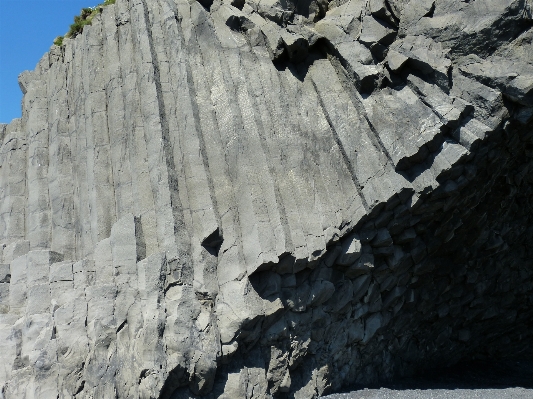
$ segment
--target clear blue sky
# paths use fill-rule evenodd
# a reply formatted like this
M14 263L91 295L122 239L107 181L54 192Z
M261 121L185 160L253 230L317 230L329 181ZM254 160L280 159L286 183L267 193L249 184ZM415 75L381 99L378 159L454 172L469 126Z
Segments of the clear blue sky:
M0 122L7 123L13 119L21 116L21 106L22 94L18 85L17 77L23 70L32 70L41 58L48 50L52 44L55 37L66 34L73 20L74 16L79 14L82 7L92 7L104 1L102 0L0 0Z

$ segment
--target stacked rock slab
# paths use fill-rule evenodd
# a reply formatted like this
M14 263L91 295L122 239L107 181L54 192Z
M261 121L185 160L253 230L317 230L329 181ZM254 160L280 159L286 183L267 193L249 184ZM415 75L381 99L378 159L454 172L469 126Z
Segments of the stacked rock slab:
M33 71L20 74L19 83L24 94L22 118L0 127L0 398L312 398L354 383L367 384L466 359L532 356L533 329L533 177L533 25L530 0L410 0L256 1L118 0L95 18L82 34L50 49Z

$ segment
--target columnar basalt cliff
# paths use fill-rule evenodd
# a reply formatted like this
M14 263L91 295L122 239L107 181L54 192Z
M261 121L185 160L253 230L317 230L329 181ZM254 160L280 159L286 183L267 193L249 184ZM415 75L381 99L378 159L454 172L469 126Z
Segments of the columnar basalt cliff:
M533 356L533 44L532 3L528 0L222 0L118 0L98 14L79 36L52 47L33 71L20 74L19 83L24 94L22 118L0 128L0 398L262 398L277 397L312 398L354 383L366 384L465 359Z

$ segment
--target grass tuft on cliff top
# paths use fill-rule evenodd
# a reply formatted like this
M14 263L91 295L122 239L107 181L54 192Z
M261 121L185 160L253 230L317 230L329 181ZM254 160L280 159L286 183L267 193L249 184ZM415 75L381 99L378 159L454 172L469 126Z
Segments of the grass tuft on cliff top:
M74 16L74 23L70 25L70 29L64 36L60 36L55 39L53 43L57 46L63 46L63 38L74 38L83 32L84 26L91 25L94 17L103 11L103 7L110 5L115 4L116 0L105 0L104 2L94 7L82 8L80 15Z

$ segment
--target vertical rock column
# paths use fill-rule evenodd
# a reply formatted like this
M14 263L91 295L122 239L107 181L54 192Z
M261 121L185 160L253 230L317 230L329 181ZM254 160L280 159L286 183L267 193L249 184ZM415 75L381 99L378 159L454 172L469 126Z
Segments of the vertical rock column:
M216 264L216 257L206 251L201 245L205 239L219 228L220 224L214 191L212 178L210 174L203 133L199 124L198 107L194 90L188 76L190 62L175 15L171 2L167 0L160 2L160 8L154 8L154 18L161 20L161 29L154 29L154 46L160 65L161 88L168 122L168 156L171 160L175 174L178 198L183 210L183 225L175 232L182 251L190 246L190 251L194 264L194 280L200 291L215 290L216 281L205 281L204 277L205 263L196 264L203 256Z
M28 145L27 168L27 186L32 189L28 191L28 196L26 212L26 237L30 242L30 248L50 248L51 238L51 222L48 177L49 155L49 128L48 124L49 102L47 88L47 73L49 66L49 58L44 56L38 65L34 74L35 79L29 84L29 89L24 97L23 107L28 119L24 121L27 134Z
M120 15L115 14L116 6L102 13L102 32L104 43L103 49L104 79L106 83L106 99L108 104L107 111L107 123L109 131L110 158L115 195L115 201L117 220L126 214L135 212L135 200L133 191L131 154L133 139L132 125L133 121L126 114L125 103L131 103L133 99L123 93L123 88L125 81L122 73L127 72L123 61L121 61L119 45L125 45L119 37L118 29L125 30L123 25L117 26L121 20Z
M205 313L200 308L197 296L204 294L196 292L193 287L193 276L196 270L203 271L202 261L193 259L191 251L191 231L194 237L194 227L189 224L189 219L186 215L191 209L185 210L182 199L188 200L188 183L183 180L182 164L183 156L177 147L180 130L173 114L175 100L172 92L180 89L177 87L171 88L173 77L169 70L169 59L164 43L164 35L161 29L163 25L162 16L164 12L161 2L148 3L142 0L142 6L132 8L132 21L137 21L134 42L141 56L137 60L150 60L139 65L137 70L138 84L143 93L152 93L149 97L157 100L156 104L147 102L142 97L141 106L147 148L151 183L155 202L160 248L166 255L170 274L167 283L168 290L166 295L167 305L165 336L168 357L167 366L171 372L177 366L182 370L188 370L180 384L188 383L194 393L204 393L210 391L216 368L215 358L218 346L215 328L195 325L194 320L201 316L209 318L209 304ZM205 185L206 192L209 196L209 186ZM143 32L148 30L148 36Z
M218 96L225 89L217 87L210 93L213 78L221 84L220 67L212 64L218 56L213 56L211 60L206 60L202 55L199 44L197 28L193 25L192 15L202 15L203 9L197 2L191 6L181 1L176 3L176 15L185 23L177 23L176 27L182 39L184 51L188 56L183 63L186 69L188 90L191 94L192 104L195 110L196 125L205 144L205 152L209 166L209 173L213 182L213 191L220 217L220 222L224 240L220 248L217 268L219 285L244 273L242 248L238 243L241 233L234 209L236 202L236 195L234 186L225 157L225 151L221 151L226 145L220 125L222 117L217 115ZM231 121L224 119L221 124L230 126ZM212 31L208 30L208 34L212 36ZM226 110L226 117L231 114ZM207 24L203 28L209 28Z
M75 227L76 243L79 258L93 252L95 243L90 233L91 228L90 219L90 211L87 162L88 153L86 131L85 105L86 91L82 70L84 60L83 56L84 44L81 40L72 40L67 43L64 50L65 54L64 59L68 63L67 76L67 90L69 94L69 110L70 118L69 123L71 140L73 151L72 155L73 165L74 193L74 207L76 211L77 219Z
M88 287L94 283L94 279L90 277L91 273L86 270L94 269L94 262L82 260L75 263L69 262L62 262L51 265L50 282L50 288L52 300L53 320L57 345L58 375L58 385L60 397L71 397L84 388L85 382L82 371L89 351L89 343L87 333L87 305L85 292Z
M124 161L121 165L123 171L129 164L131 172L132 213L140 218L140 223L145 240L146 250L146 257L159 252L159 245L156 218L156 208L154 204L154 195L151 189L147 150L144 135L142 115L140 111L141 91L138 87L137 66L134 55L139 53L134 45L133 30L134 23L130 14L129 4L125 2L118 2L115 6L115 17L112 22L116 26L117 32L118 53L121 71L121 85L117 96L121 96L124 106L124 118L123 122L125 137L121 138L116 135L121 131L115 131L111 141L121 141L121 146L125 146ZM122 187L117 197L117 207L123 203ZM121 111L115 107L108 111L111 124L113 119L110 115ZM114 95L112 87L108 87L108 95ZM104 11L104 24L108 24L107 17ZM118 151L112 151L115 158ZM120 178L115 184L122 184Z
M27 189L26 184L26 165L27 149L25 133L22 128L20 120L16 120L7 126L4 142L0 149L0 241L7 243L15 241L23 240L25 235L25 213Z
M143 358L142 353L134 353L133 347L142 323L141 309L143 305L140 300L138 292L138 274L137 261L138 257L136 239L136 224L133 215L125 215L112 227L110 240L114 280L117 290L115 301L114 319L115 319L117 345L116 349L118 361L133 365L126 370L121 368L116 369L116 387L127 387L132 395L138 387L131 386L133 370L137 366L135 378L140 375L141 369L145 365L140 364ZM154 288L158 295L162 295L161 290Z
M111 227L116 220L115 192L110 157L110 140L107 119L109 105L106 96L106 67L103 55L104 42L103 38L101 16L97 16L93 20L92 24L83 35L85 46L82 56L85 62L82 70L83 82L86 93L85 107L87 150L87 163L90 212L91 234L94 244L110 236Z
M135 58L137 70L137 84L141 94L140 101L140 110L143 126L147 155L150 185L154 198L154 203L156 211L157 235L160 249L166 252L169 260L177 259L178 247L175 234L183 219L182 211L177 194L177 187L174 166L169 156L168 124L164 102L161 90L160 68L154 46L147 6L144 1L135 2L132 6L131 12L133 44L137 54Z
M51 79L47 89L49 101L48 118L49 140L49 165L48 172L49 189L52 223L52 238L51 249L64 254L67 259L75 259L76 251L75 228L76 216L74 208L74 181L72 161L72 145L71 140L73 127L70 123L69 112L69 101L67 85L67 79ZM61 51L57 46L50 51L50 58L55 57L56 61L51 66L47 75L61 77L66 76L69 68L69 62L63 59Z

